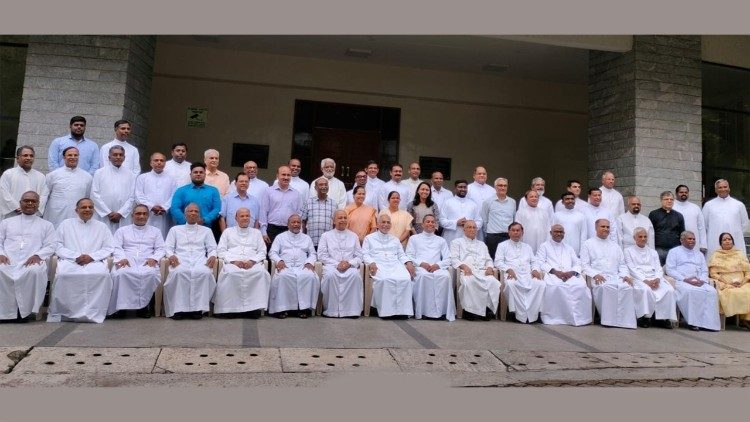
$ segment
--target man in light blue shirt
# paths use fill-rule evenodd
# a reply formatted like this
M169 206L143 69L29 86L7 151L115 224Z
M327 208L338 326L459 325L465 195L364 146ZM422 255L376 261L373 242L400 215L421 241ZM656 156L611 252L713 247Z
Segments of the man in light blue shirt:
M494 259L498 244L509 239L508 226L515 221L516 201L512 198L508 197L507 194L509 184L507 178L499 177L494 182L496 197L485 200L482 205L481 211L481 216L486 234L485 240L490 256Z
M185 207L191 203L197 204L200 209L200 214L201 218L198 223L210 228L219 215L221 208L221 200L219 192L215 187L205 184L205 164L198 162L191 165L191 183L178 188L173 195L170 212L175 225L180 225L185 224L186 220L184 212Z
M62 155L65 149L72 146L77 148L79 152L79 162L78 167L92 175L100 166L99 146L93 141L84 137L86 123L86 119L81 116L73 116L70 121L70 134L54 139L50 145L48 152L48 166L50 172L58 168L64 167L64 161Z
M236 191L229 192L222 200L219 223L222 232L227 228L237 226L235 215L240 208L247 208L250 212L250 220L249 227L258 229L260 226L258 219L260 208L260 202L248 194L249 178L244 172L236 175L235 180Z

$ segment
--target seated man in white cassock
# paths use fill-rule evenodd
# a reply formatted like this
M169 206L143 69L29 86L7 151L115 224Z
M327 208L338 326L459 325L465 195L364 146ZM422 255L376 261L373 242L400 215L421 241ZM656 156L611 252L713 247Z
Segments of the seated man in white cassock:
M169 272L164 283L164 307L166 316L178 320L188 317L194 319L201 319L204 312L208 312L211 298L216 288L216 283L213 270L216 264L216 242L210 228L198 224L201 218L200 210L197 204L191 202L183 209L187 224L174 226L170 230L165 241L165 250L169 263Z
M535 256L530 245L523 242L524 230L522 224L515 222L510 224L508 229L509 239L499 244L495 255L494 266L505 275L505 285L504 292L508 301L508 311L514 313L517 321L525 323L531 323L537 320L541 309L545 286L541 272L536 267ZM530 205L525 210L532 209L535 205L535 195L526 195Z
M671 249L668 253L666 263L666 273L675 278L676 301L679 308L690 329L696 331L702 329L714 331L720 330L719 307L718 294L715 288L708 283L708 270L705 258L701 251L695 248L696 241L694 233L685 230L680 237L681 245Z
M118 229L114 235L114 263L111 273L113 284L113 288L108 311L112 318L124 317L126 310L137 310L137 316L143 318L150 318L149 305L158 285L161 281L159 261L165 256L164 242L161 232L158 228L147 224L149 217L149 209L147 205L139 204L134 208L131 216L133 224Z
M330 317L343 317L358 318L363 310L363 282L359 268L362 261L362 251L358 236L352 231L347 229L348 219L347 213L343 210L336 210L333 219L334 229L322 234L318 246L318 258L323 264L323 276L321 282L321 291L323 295L323 315Z
M636 310L637 322L639 327L649 327L653 318L660 321L663 327L672 329L672 322L677 320L674 288L665 280L662 267L659 260L658 254L654 248L649 245L649 238L647 229L643 227L636 227L633 231L633 237L635 245L626 247L624 251L625 261L630 273L634 280L634 295Z
M422 233L410 237L405 252L416 265L413 292L415 318L439 319L444 318L449 321L455 320L455 304L452 279L447 269L450 265L450 252L447 242L441 237L435 234L437 222L433 214L427 214L422 221Z
M371 306L377 309L377 315L382 318L391 317L407 319L409 316L413 316L413 286L412 281L415 271L412 261L405 253L400 242L395 236L388 234L391 228L391 220L389 215L381 214L378 218L378 231L365 237L362 248L364 262L373 280L373 292Z
M585 241L581 249L581 261L584 274L594 279L592 288L594 302L601 317L601 325L627 328L636 328L636 318L635 303L633 291L633 281L625 264L623 252L617 242L608 238L610 234L610 222L606 219L598 219L595 223L596 236Z
M58 247L59 242L54 226L36 215L40 201L37 192L29 191L22 194L20 201L21 214L4 220L0 224L0 320L17 320L22 323L33 319L43 302L47 285L47 265L45 260L51 256Z
M591 292L581 274L581 263L573 247L564 242L565 230L562 224L554 224L550 231L551 238L542 244L536 254L537 265L544 275L544 279L546 286L542 303L541 319L544 324L555 325L570 325L577 326L590 324L593 320L591 303L592 299ZM570 203L573 203L571 194Z
M226 229L222 234L217 249L218 258L223 260L224 264L219 275L215 294L213 299L214 307L214 314L243 314L248 317L258 318L268 305L271 277L263 262L266 256L266 245L259 230L250 227L251 214L247 208L242 207L237 210L235 217L237 225Z
M464 311L463 318L469 320L480 318L488 320L494 315L498 307L500 292L500 282L494 277L493 263L485 243L476 239L477 231L477 223L471 219L464 222L464 236L450 242L451 265L457 270L457 276L459 280L458 295Z
M288 311L295 311L300 318L309 318L316 306L320 290L320 281L314 270L314 264L317 259L317 255L310 236L301 232L302 222L301 217L297 214L292 214L288 220L288 231L279 234L274 240L268 255L275 264L271 285L269 312L280 318L285 318Z
M56 252L58 259L55 278L51 289L48 322L59 322L64 319L79 322L103 322L107 313L112 287L112 281L106 260L114 252L114 243L110 229L103 223L92 218L94 214L94 202L88 198L82 198L75 204L78 217L64 220L57 229L60 244Z

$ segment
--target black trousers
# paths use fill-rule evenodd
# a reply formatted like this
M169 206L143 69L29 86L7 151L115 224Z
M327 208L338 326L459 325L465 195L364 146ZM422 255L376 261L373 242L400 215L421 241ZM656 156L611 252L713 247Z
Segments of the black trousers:
M268 224L267 229L267 234L270 240L270 242L267 246L267 250L268 248L270 251L270 247L274 240L276 236L288 230L288 226L283 226L271 224Z
M498 244L504 241L509 239L508 233L487 233L485 236L485 244L487 245L489 253L494 261L496 251Z

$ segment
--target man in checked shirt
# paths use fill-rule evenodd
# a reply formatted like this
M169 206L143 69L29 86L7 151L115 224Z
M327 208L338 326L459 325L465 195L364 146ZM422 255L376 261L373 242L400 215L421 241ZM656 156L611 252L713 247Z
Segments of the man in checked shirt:
M321 177L315 180L314 185L317 196L307 198L303 204L301 215L305 232L310 236L316 249L317 249L319 240L322 234L332 228L332 219L337 207L331 198L327 197L329 188L327 179Z

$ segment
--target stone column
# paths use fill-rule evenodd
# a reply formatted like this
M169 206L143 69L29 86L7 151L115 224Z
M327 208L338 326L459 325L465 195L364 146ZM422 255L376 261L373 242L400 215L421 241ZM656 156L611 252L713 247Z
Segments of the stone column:
M29 40L17 145L32 145L36 151L35 168L46 172L48 148L52 139L69 133L69 119L77 114L87 118L86 137L94 140L101 145L114 139L114 121L124 118L132 122L132 135L130 141L141 150L142 168L147 159L145 155L147 123L154 58L155 36L30 36Z

